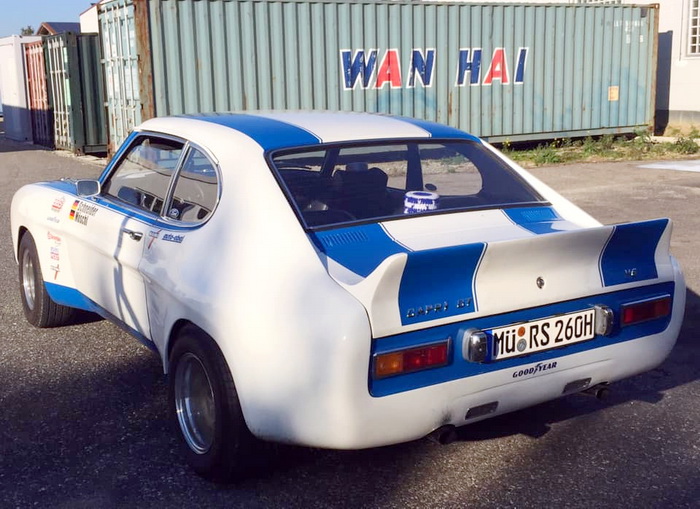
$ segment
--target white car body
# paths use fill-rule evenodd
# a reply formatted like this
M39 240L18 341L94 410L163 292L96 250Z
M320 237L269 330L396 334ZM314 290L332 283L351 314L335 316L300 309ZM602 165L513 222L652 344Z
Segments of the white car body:
M648 370L662 362L674 345L684 316L685 286L681 270L669 252L671 225L667 219L632 225L605 226L484 143L548 203L524 209L489 208L393 219L314 231L305 230L265 157L275 148L352 141L466 137L455 130L426 122L363 114L269 113L238 115L159 118L142 123L100 177L103 185L130 142L141 133L162 133L196 144L216 166L220 182L218 205L206 222L191 225L135 211L103 196L77 196L74 182L62 181L24 186L13 198L11 218L15 254L24 231L33 234L48 294L59 304L94 310L120 323L160 354L167 371L170 343L182 323L193 323L217 341L233 377L247 426L255 436L269 440L327 448L350 449L381 446L420 438L443 426L460 426L559 397L568 392L609 383ZM556 349L496 361L472 362L463 356L466 329L489 329L606 305L613 309L617 321L621 304L669 294L673 310L667 317L617 329L614 333ZM448 366L373 381L373 357L378 353L450 339ZM625 262L627 233L646 246ZM454 259L476 260L465 275L453 276ZM352 230L368 234L354 246L343 245L341 236ZM380 235L391 249L372 245L372 235ZM611 266L605 260L616 254Z

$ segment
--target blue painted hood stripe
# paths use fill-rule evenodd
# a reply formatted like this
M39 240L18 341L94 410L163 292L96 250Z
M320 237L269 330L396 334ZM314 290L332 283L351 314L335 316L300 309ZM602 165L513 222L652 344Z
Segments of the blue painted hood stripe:
M266 151L278 149L321 144L321 139L303 128L277 120L255 115L243 114L237 114L213 115L198 115L193 118L217 124L239 131L253 139Z
M650 221L616 225L610 238L602 253L600 261L600 269L605 287L658 278L655 255L658 244L669 223L669 219L658 219Z

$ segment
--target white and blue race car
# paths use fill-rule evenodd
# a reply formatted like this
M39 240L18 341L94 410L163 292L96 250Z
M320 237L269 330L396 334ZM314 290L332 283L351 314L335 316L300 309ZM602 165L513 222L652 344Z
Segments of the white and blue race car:
M129 136L98 180L44 182L22 187L13 198L11 219L24 311L30 323L43 328L69 322L76 309L91 310L120 324L159 354L169 378L170 407L191 466L208 479L227 480L247 474L263 440L339 449L367 448L412 440L434 433L447 442L457 427L575 392L603 392L611 382L651 369L663 361L676 341L684 312L685 284L679 265L669 253L671 225L668 219L604 226L479 139L453 128L420 120L367 114L257 112L159 118L146 121Z

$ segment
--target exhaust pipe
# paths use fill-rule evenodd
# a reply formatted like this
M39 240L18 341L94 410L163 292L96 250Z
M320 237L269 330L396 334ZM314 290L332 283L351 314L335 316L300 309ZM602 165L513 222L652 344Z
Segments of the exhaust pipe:
M610 393L609 384L605 383L601 383L587 389L581 392L582 394L594 397L601 401L605 400L609 397Z
M449 445L457 440L457 434L456 429L454 425L445 425L435 430L428 435L429 439L441 445Z

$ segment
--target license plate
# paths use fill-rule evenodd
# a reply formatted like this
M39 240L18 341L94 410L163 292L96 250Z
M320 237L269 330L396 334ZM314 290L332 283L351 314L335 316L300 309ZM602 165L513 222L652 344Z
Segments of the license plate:
M485 331L492 339L492 360L501 360L570 345L595 338L595 309L584 310L528 322L518 323Z

